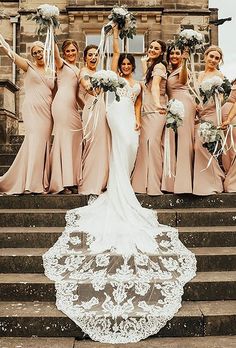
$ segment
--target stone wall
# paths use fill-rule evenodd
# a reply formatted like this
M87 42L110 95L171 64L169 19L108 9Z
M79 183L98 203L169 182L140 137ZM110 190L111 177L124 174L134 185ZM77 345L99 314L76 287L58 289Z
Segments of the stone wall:
M60 22L61 22L60 30L58 31L59 45L68 37L75 39L78 42L80 50L80 65L82 65L82 54L85 44L86 38L86 34L93 33L99 33L101 28L107 21L107 17L113 5L119 3L120 5L126 4L135 12L137 19L138 33L143 34L145 38L145 48L147 48L149 42L154 38L166 41L174 38L174 35L179 32L182 26L192 28L202 32L205 36L207 44L212 43L217 44L218 40L218 34L217 27L209 25L209 20L218 16L217 10L210 11L208 7L208 0L200 0L196 1L192 0L126 0L58 0L56 4L61 10ZM13 1L0 2L0 22L0 31L11 46L13 41L13 25L8 18L1 18L4 14L11 18L19 15L17 27L17 52L26 58L30 58L30 49L31 43L37 39L35 32L35 23L26 19L38 5L42 4L42 0L20 0L19 2ZM12 82L12 73L13 69L11 61L0 51L0 79L8 79ZM16 101L17 116L21 119L21 108L23 97L23 73L17 69L16 78L16 84L21 88L17 94ZM201 69L201 57L196 57L197 69ZM48 0L47 3L55 4L55 1Z

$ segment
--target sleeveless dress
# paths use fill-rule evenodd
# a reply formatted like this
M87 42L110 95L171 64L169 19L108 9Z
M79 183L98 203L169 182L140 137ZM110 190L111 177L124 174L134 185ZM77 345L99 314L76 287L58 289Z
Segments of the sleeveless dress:
M187 84L184 85L179 82L179 75L181 70L181 66L170 74L167 80L167 94L170 99L176 99L183 103L185 112L184 114L183 125L178 128L177 133L177 145L175 141L175 134L173 130L170 130L171 158L171 165L173 176L170 178L163 175L162 184L162 190L179 194L182 193L192 193L193 189L193 170L194 148L194 122L196 111L196 106L189 92Z
M236 192L236 153L232 147L231 149L226 152L227 153L222 155L222 161L224 169L226 173L226 177L224 183L224 191L227 192ZM223 105L222 110L222 116L223 120L225 120L233 105L236 101L236 84L234 84L231 91L230 95L226 103ZM234 145L236 149L236 128L233 128L233 132ZM234 117L231 123L236 125L236 117Z
M25 96L22 108L22 117L24 122L25 132L24 140L18 153L13 163L9 169L0 179L0 192L8 194L21 194L27 191L34 193L43 193L48 189L49 185L50 166L49 161L50 141L52 130L53 122L51 114L52 94L54 86L54 80L43 75L39 71L32 63L28 61L28 68L25 74L24 83Z
M52 149L50 154L51 172L50 186L49 191L53 193L57 193L61 191L66 187L78 186L79 182L81 169L82 145L82 124L78 108L77 95L79 79L78 78L76 68L70 65L64 61L63 67L58 72L58 89L52 104L52 114L54 122L54 139Z
M98 195L106 189L109 169L109 158L110 138L110 134L106 118L105 102L102 94L99 96L99 100L93 108L95 97L87 92L81 84L79 92L80 97L84 102L84 106L82 116L84 141L83 142L82 169L80 180L79 193L85 195L93 194ZM86 70L88 69L82 69L80 76L80 80L86 75L92 74ZM99 117L96 122L95 117ZM96 126L93 124L97 122Z
M130 183L130 177L135 161L138 145L138 132L134 130L135 126L135 116L134 103L141 90L140 86L137 82L132 88L127 84L119 93L121 98L120 102L114 101L108 109L108 121L111 132L112 141L107 191L99 196L91 205L69 211L66 216L67 224L65 230L62 235L53 247L43 255L45 273L48 277L56 282L56 306L78 325L94 340L113 344L120 343L136 342L158 332L174 315L181 306L181 299L184 284L194 277L196 270L196 257L178 240L178 233L176 229L158 223L155 212L142 207L137 199Z
M217 160L214 157L209 167L207 169L208 163L212 156L208 150L202 146L201 140L198 134L199 124L195 129L195 151L194 170L193 193L197 195L208 195L215 194L223 192L223 181L225 176ZM199 115L201 120L210 121L217 125L217 119L215 102L211 99L204 105L202 110Z
M132 185L135 192L140 193L146 193L149 195L161 195L161 184L163 169L163 150L162 141L163 133L166 121L165 115L160 115L156 109L155 102L151 93L152 81L150 81L148 85L143 85L143 99L142 122L141 126L139 146L136 163L132 177ZM153 70L152 76L161 76L160 89L160 104L165 106L167 101L166 94L166 81L167 75L156 65Z

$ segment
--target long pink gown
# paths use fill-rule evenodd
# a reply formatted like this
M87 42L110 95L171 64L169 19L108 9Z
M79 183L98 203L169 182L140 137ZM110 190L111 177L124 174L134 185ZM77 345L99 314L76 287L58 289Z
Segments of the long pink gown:
M227 153L222 155L222 162L226 173L226 177L224 183L224 191L227 192L236 192L236 153L232 147ZM222 117L224 121L226 119L229 112L233 105L236 101L236 84L234 84L227 102L223 105L222 110ZM236 128L234 128L233 131L233 136L235 147L236 149ZM236 125L236 117L234 117L231 123ZM230 141L228 141L228 145L230 146Z
M64 61L63 67L58 72L58 89L52 104L52 114L54 121L54 139L52 149L50 154L51 174L50 186L49 191L53 193L57 193L61 191L66 187L78 186L80 177L81 167L82 145L82 124L78 107L77 97L79 78L78 69L70 65Z
M148 85L143 85L143 105L142 124L140 134L139 146L134 171L132 177L132 184L133 188L136 193L146 193L149 195L161 195L161 185L163 162L163 157L162 138L166 120L164 115L159 114L156 109L155 102L151 92L152 82L151 80ZM166 81L167 75L156 65L153 70L153 76L161 76L160 89L160 102L163 107L166 103Z
M194 172L193 193L197 195L209 195L223 192L223 181L225 176L217 160L213 158L208 168L207 168L209 161L212 157L210 153L207 149L202 146L201 140L198 134L199 125L196 126L195 133L195 151ZM203 109L200 113L201 120L210 121L217 125L216 109L215 104L211 99L208 103L204 105Z
M106 188L108 177L109 169L110 137L110 133L107 122L105 104L103 96L99 96L99 100L93 108L95 97L87 92L80 83L80 97L84 102L85 104L82 115L84 142L82 161L82 172L79 189L80 194L88 195L91 194L100 195ZM80 80L86 75L92 74L85 68L81 70ZM97 124L94 118L98 115Z
M179 75L181 70L181 66L170 74L167 80L167 94L170 99L176 99L182 102L184 106L184 116L183 125L178 128L177 135L177 150L176 152L175 139L175 134L173 130L170 130L171 156L171 165L173 176L170 178L163 174L162 185L162 190L179 194L184 193L193 193L193 170L194 148L194 120L196 112L196 105L189 91L187 84L184 85L179 82Z
M34 65L28 62L29 66L24 79L25 98L22 107L22 116L25 128L25 137L21 147L13 163L8 171L0 179L0 192L8 194L20 194L26 191L34 193L43 193L48 189L49 183L49 160L50 140L52 129L52 118L51 114L52 92L54 85L54 81L40 73Z

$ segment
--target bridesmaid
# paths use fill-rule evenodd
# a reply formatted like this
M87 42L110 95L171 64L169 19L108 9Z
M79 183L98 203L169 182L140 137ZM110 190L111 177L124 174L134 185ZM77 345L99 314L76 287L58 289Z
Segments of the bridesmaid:
M171 147L172 152L171 155L171 165L174 175L170 178L163 175L162 188L164 191L173 192L178 194L185 193L192 193L193 189L193 165L194 143L194 122L196 111L196 105L190 94L187 84L188 76L187 65L188 53L187 51L181 52L181 50L171 45L167 50L167 63L171 65L171 71L167 81L167 92L169 99L177 99L183 103L185 112L184 115L183 125L178 128L177 133L177 152L175 148L175 132L170 131L171 142L173 143Z
M226 178L224 182L224 191L227 192L236 192L236 152L232 149L230 149L224 156L224 158L228 158L222 163L227 165L226 172ZM232 124L236 124L236 109L235 82L232 87L232 90L230 95L229 100L223 107L222 109L224 118L224 122L222 124L222 128L224 128L229 125ZM235 129L234 127L233 132L234 145L236 149L236 128ZM226 112L229 106L230 103L231 107L231 108L227 116ZM233 100L235 100L234 104L233 105Z
M224 174L217 160L213 158L209 167L207 169L208 163L212 156L207 149L202 146L201 140L198 134L199 124L195 130L195 150L194 173L193 193L197 195L209 195L223 192L223 186ZM223 59L223 54L221 49L217 46L210 46L205 52L204 56L205 62L205 70L200 73L198 81L200 85L204 81L210 79L215 76L218 76L223 79L224 77L220 70L217 68ZM199 112L199 116L201 120L210 121L217 125L217 121L216 106L213 100L211 100L204 104L202 109Z
M84 51L84 57L85 67L82 68L80 74L80 96L84 103L85 104L82 115L84 138L84 144L82 160L82 175L79 190L80 193L86 195L98 195L105 190L108 178L110 135L106 117L106 113L105 104L103 96L99 96L99 100L93 108L93 105L95 101L95 96L93 92L89 81L85 76L91 76L96 72L98 61L97 45L88 45Z
M72 40L64 40L62 48L64 59L61 59L57 45L55 45L55 61L57 69L57 75L58 89L52 104L52 114L54 122L54 140L50 156L51 172L50 186L49 191L53 193L63 193L65 194L76 193L79 182L81 167L82 145L82 124L79 112L78 103L82 104L78 98L79 76L79 70L76 65L79 48L76 41Z
M22 69L25 73L24 81L25 97L22 108L22 116L25 128L25 136L21 147L12 165L6 174L0 178L0 192L8 194L37 193L46 193L49 185L49 160L50 140L53 124L51 115L52 93L54 86L54 81L45 75L45 68L43 56L44 46L42 42L37 41L32 44L31 50L31 54L34 60L34 64L11 51L10 54L17 66ZM8 50L4 49L5 52L9 54Z
M236 119L230 115L230 119L231 121L228 123L229 119L228 115L231 110L233 106L236 101L236 78L232 83L232 87L231 92L226 102L223 106L222 109L222 113L223 125L231 124L229 123L233 121L232 123L236 124ZM222 156L222 161L224 169L226 173L229 171L231 164L235 158L236 154L232 148L224 154ZM236 128L234 128L233 131L233 135L235 146L236 148Z
M136 193L146 193L150 195L161 195L161 184L163 161L162 138L166 120L165 118L166 98L166 78L167 80L166 66L162 59L166 49L165 43L159 40L153 40L150 45L148 51L148 67L146 71L145 80L143 87L143 105L142 122L140 136L140 140L137 158L133 174L132 182L133 188Z

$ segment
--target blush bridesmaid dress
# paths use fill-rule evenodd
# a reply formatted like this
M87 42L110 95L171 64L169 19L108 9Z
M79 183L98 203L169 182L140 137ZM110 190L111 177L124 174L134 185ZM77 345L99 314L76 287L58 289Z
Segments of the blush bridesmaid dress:
M50 186L49 191L53 193L60 193L64 188L69 187L78 186L80 177L81 168L82 146L82 124L79 112L78 102L79 74L79 70L76 66L72 66L63 60L63 66L58 72L58 89L52 104L52 114L54 122L54 140L50 156L51 172Z
M143 106L142 119L138 152L135 166L132 178L132 184L133 188L136 193L146 193L149 195L162 195L161 188L161 184L163 168L163 153L162 138L166 120L165 115L161 115L156 109L155 102L151 90L153 81L151 80L148 85L143 85ZM160 104L165 106L167 101L166 92L166 83L167 75L157 64L153 70L153 76L161 76L160 89Z
M24 122L25 132L24 140L20 149L13 163L8 171L0 179L0 192L8 194L37 193L45 193L49 186L49 181L50 169L49 162L50 140L53 122L51 114L52 94L54 86L54 80L42 74L32 63L28 61L29 67L25 74L24 82L25 98L22 107L22 117Z

